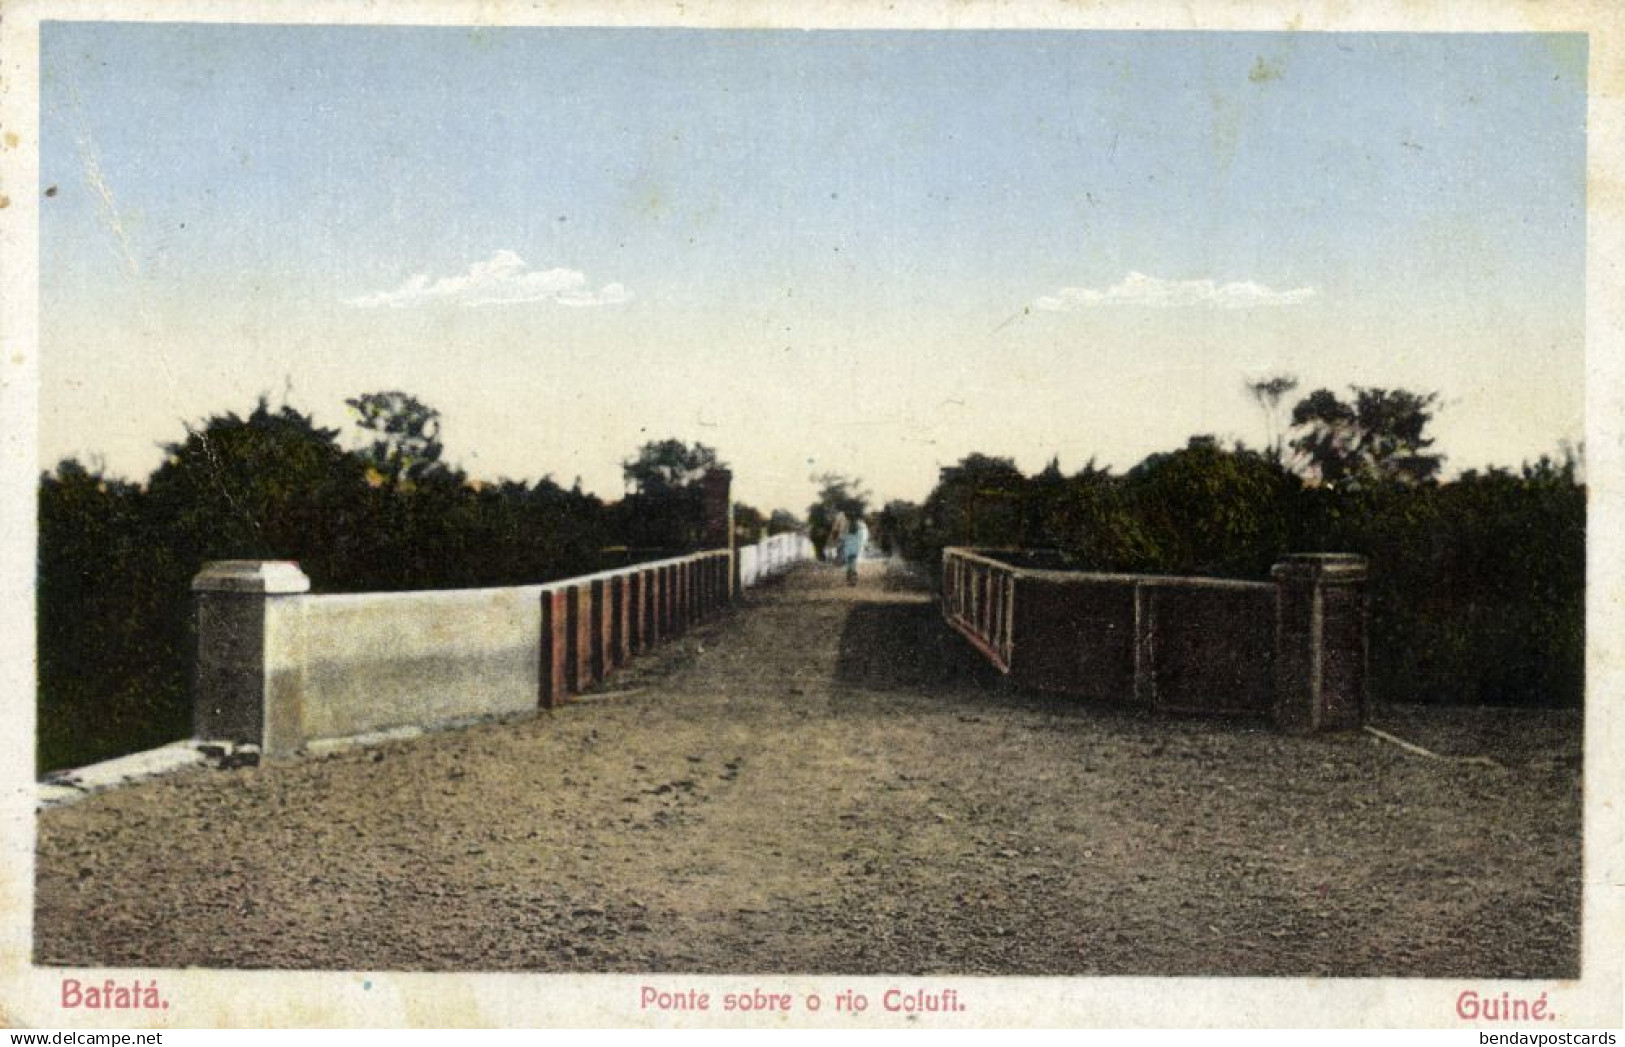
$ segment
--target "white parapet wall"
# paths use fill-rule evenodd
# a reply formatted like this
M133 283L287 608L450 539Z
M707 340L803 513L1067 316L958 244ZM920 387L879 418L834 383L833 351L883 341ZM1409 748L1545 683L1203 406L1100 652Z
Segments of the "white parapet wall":
M814 552L812 543L804 534L786 533L768 537L757 543L738 547L740 587L748 588L785 571L797 563L813 559Z
M556 704L596 683L636 654L717 610L730 598L728 550L716 550L542 585L483 589L330 595L310 594L310 581L292 562L226 561L210 563L194 580L197 651L194 674L194 733L201 740L256 745L272 756L297 752L309 743L411 727L426 728L517 714Z
M276 624L266 636L288 646L286 651L267 651L273 659L300 664L299 698L290 711L299 718L288 740L296 745L308 739L335 738L392 728L520 713L537 708L541 652L541 586L479 590L312 596L274 603Z

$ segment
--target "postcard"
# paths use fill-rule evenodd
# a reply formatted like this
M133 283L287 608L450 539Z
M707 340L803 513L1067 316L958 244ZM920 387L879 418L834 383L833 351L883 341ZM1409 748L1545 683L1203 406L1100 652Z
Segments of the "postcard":
M1618 1026L1622 1013L1619 635L1621 21L1607 3L777 4L18 2L0 24L0 412L4 418L5 849L0 1014L13 1027L1394 1027L1556 1031Z

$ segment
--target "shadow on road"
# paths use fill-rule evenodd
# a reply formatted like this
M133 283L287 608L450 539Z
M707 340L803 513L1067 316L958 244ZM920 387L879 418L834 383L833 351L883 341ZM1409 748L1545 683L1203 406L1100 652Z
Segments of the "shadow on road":
M965 685L997 687L1000 674L984 663L944 624L934 603L924 602L855 603L843 621L834 681L842 686L889 691L913 691L922 695L933 694L940 688Z
M1129 704L1084 702L1072 696L1045 693L1017 686L995 669L944 621L934 600L899 602L879 594L911 589L918 591L916 585L887 576L875 588L878 599L873 602L854 601L843 622L834 674L837 688L887 693L897 699L941 707L952 706L965 713L995 709L1039 712L1050 716L1142 720L1151 714Z
M928 576L916 568L893 560L878 577L866 577L843 622L833 680L838 688L888 693L898 699L929 704L936 707L953 706L967 715L978 710L1020 710L1067 718L1139 723L1156 716L1126 698L1123 702L1084 701L1070 695L1046 693L1019 686L998 671L944 622Z

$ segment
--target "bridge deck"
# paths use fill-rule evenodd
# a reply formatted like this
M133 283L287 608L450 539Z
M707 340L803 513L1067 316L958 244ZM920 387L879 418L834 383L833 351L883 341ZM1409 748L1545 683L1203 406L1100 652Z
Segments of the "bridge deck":
M1437 749L1491 753L1511 770L1428 761L1365 738L1303 741L1260 729L1062 703L1010 689L942 625L921 585L882 564L866 564L861 585L847 589L837 568L810 567L759 591L610 684L623 692L516 724L479 727L284 765L195 772L95 796L39 815L36 963L70 965L698 972L1569 976L1577 971L1580 854L1579 723L1571 714L1386 709L1383 725Z

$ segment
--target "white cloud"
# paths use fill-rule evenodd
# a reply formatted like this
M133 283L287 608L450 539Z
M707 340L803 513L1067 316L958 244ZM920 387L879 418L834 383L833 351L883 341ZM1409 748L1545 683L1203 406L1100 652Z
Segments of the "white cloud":
M474 263L462 274L433 279L426 273L413 275L397 288L346 299L346 304L360 308L402 308L438 301L450 302L469 307L537 302L550 302L573 307L584 307L621 304L631 299L631 293L620 283L609 283L593 291L584 273L567 268L533 269L514 251L499 250L490 259Z
M1063 288L1054 294L1037 299L1035 306L1039 309L1064 312L1103 306L1128 305L1155 308L1175 308L1201 306L1226 309L1241 309L1295 305L1316 297L1319 292L1312 286L1279 291L1251 281L1220 283L1210 280L1167 280L1131 271L1120 283L1104 289L1076 287Z

